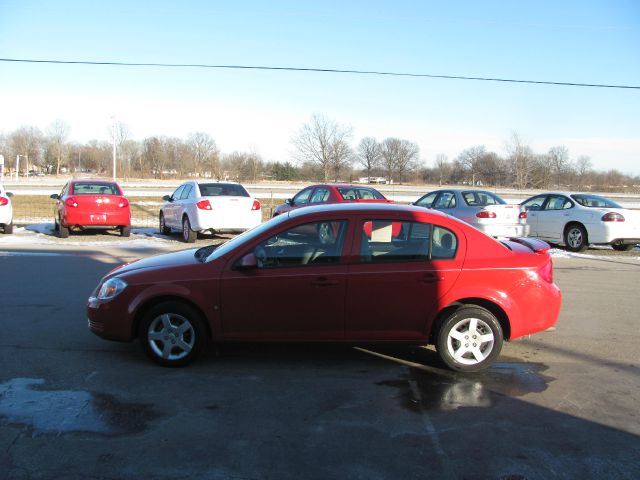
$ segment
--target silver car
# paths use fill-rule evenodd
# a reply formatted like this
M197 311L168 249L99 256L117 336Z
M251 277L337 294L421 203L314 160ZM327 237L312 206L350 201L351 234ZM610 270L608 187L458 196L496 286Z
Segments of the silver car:
M451 188L432 191L426 194L416 201L413 205L439 210L466 222L488 235L495 237L523 237L529 235L529 227L526 222L527 214L526 210L520 205L509 204L504 200L494 193L483 190Z

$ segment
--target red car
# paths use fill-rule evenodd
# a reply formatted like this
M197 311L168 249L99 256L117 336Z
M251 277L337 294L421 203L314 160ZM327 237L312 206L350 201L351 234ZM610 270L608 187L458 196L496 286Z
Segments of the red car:
M320 204L349 202L350 203L394 203L386 198L380 192L373 188L368 186L344 184L321 184L309 186L305 188L296 194L292 199L288 199L282 204L277 206L274 210L273 217L297 208L311 206Z
M144 351L154 361L165 366L185 365L196 357L208 341L293 341L433 343L447 367L461 371L477 371L488 367L499 355L503 342L543 330L555 324L561 306L561 292L553 282L553 269L546 242L522 237L499 242L467 224L438 212L412 206L345 204L304 208L283 214L223 244L165 254L128 263L106 274L90 298L87 307L90 330L101 337L126 342L138 337ZM400 235L393 235L395 225L400 223Z
M63 188L60 194L51 195L52 198L57 200L54 212L54 227L61 238L66 238L72 229L98 228L103 229L118 229L121 236L126 237L130 236L131 224L131 215L129 202L116 182L96 180L71 180Z

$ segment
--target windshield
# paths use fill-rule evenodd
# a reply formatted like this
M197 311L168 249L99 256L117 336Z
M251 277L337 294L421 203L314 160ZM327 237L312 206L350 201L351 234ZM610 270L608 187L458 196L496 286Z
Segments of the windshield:
M211 262L221 257L238 246L250 241L260 235L274 226L287 220L290 214L285 214L279 215L251 229L246 231L222 244L217 248L206 258L205 262Z
M586 194L575 194L570 196L579 204L585 207L596 208L623 208L622 206L611 200L604 197L598 195Z
M495 194L491 192L485 191L466 191L461 193L464 200L468 206L474 206L482 207L490 205L494 205L507 204L504 200Z

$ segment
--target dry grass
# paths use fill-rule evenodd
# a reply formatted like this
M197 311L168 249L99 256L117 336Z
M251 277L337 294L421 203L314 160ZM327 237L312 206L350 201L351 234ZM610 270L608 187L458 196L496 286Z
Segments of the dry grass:
M54 215L55 201L47 196L43 195L14 195L12 199L14 223L17 224L53 222ZM161 197L133 196L128 197L131 205L132 224L138 226L156 226L158 222L158 216L160 208L164 202ZM272 207L270 199L259 199L262 205L263 221L271 217L271 213Z

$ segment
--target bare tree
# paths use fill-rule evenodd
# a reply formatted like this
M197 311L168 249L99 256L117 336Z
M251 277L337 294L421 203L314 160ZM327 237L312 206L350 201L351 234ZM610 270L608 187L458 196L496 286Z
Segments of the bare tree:
M38 128L31 126L23 126L9 135L9 142L14 158L17 154L25 157L20 164L24 170L28 173L29 168L29 164L42 164L43 142L43 134Z
M476 185L476 178L481 160L486 154L486 150L484 145L471 147L465 150L458 156L458 160L463 167L468 171L471 177L471 185Z
M506 144L506 148L515 186L519 189L524 189L531 183L531 173L535 167L534 156L530 147L526 145L518 133L514 131L510 137Z
M341 168L350 162L352 156L348 141L352 133L351 128L327 119L319 114L313 114L309 123L303 125L292 141L296 149L296 157L299 161L308 162L320 168L323 173L324 181L329 181L332 172L336 178Z
M221 174L219 160L219 152L215 142L211 136L202 132L194 132L189 135L187 142L190 149L193 162L193 172L198 175L202 173L207 169L213 177L220 178Z
M374 137L365 137L360 142L357 149L357 158L359 162L366 170L368 181L371 177L371 171L380 165L382 158L381 145Z
M583 187L585 180L591 171L592 169L592 164L591 160L589 156L582 155L578 157L575 161L575 168L576 174L578 178L578 182L579 188Z
M548 155L551 168L552 168L556 178L556 187L560 189L561 182L561 178L567 169L569 165L569 152L566 146L555 146L550 148L547 155Z
M435 169L437 172L439 180L439 185L442 186L445 178L449 176L451 171L451 165L448 159L448 156L444 154L437 154L435 158Z
M67 146L67 140L70 130L69 125L64 121L60 119L55 119L50 125L47 132L49 137L51 148L56 161L56 175L59 175L61 162L62 157L66 154Z
M381 145L381 154L389 182L392 182L397 175L398 180L402 182L404 174L413 167L419 153L419 147L415 143L402 139L391 137L384 140Z

